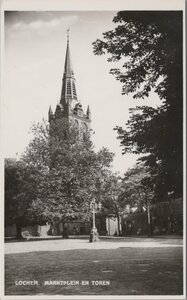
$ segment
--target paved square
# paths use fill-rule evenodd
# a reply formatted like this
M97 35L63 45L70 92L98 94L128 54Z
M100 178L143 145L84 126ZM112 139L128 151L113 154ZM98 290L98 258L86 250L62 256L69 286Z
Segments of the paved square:
M105 238L96 243L89 243L87 239L70 239L68 240L56 239L41 241L32 241L24 242L6 243L6 256L5 260L6 270L6 275L5 294L8 295L183 295L183 284L182 239L178 239L118 238Z

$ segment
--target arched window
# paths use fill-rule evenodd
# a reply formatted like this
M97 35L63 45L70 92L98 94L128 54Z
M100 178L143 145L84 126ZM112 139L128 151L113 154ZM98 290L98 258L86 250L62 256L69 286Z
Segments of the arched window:
M69 80L67 80L67 95L71 95L71 81Z
M74 80L72 83L73 89L73 95L76 99L77 97L75 84Z

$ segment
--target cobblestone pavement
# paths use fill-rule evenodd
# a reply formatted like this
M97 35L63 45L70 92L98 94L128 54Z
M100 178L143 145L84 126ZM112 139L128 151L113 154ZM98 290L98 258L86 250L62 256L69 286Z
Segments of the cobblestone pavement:
M59 251L63 250L84 249L116 249L120 247L129 248L150 248L179 247L183 247L183 242L182 238L135 238L131 237L123 238L101 238L99 242L93 243L89 243L89 237L86 239L69 239L53 238L49 240L34 240L19 242L11 242L5 243L5 254L17 253L21 253L41 251Z

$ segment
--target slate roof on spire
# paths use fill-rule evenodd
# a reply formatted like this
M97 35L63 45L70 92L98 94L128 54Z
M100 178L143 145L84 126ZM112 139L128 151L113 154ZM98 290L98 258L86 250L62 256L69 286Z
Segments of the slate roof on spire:
M74 76L73 68L72 66L70 54L69 39L67 42L66 56L65 61L64 72L66 76L66 77L70 77Z

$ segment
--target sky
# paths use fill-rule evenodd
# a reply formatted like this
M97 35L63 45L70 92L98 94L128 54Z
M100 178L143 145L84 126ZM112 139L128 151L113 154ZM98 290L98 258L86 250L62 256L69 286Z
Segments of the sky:
M92 120L91 127L95 133L92 138L96 150L106 147L115 154L113 165L113 171L123 174L128 168L132 167L138 157L131 154L122 155L122 149L116 133L113 129L116 125L124 127L129 117L129 108L144 104L156 106L159 101L155 93L151 94L150 99L140 100L133 99L131 95L121 95L122 84L117 81L113 75L109 74L110 68L117 66L107 61L107 56L94 56L92 43L98 38L102 38L102 33L114 28L112 20L117 11L64 11L50 12L22 11L5 13L5 39L4 43L5 49L5 66L4 70L5 86L5 95L3 103L3 151L5 157L19 157L33 136L29 133L32 124L48 118L48 109L51 104L53 112L60 98L67 40L67 29L70 29L70 51L76 82L76 86L78 98L86 111L88 103L91 110Z

